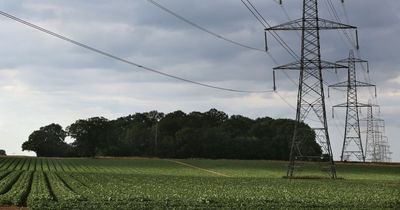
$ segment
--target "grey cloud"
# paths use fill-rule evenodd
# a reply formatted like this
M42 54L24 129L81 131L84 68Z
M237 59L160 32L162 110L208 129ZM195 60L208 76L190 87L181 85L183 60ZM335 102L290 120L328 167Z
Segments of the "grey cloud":
M19 146L33 130L52 122L59 122L65 126L77 119L101 115L112 118L131 113L156 109L165 112L181 109L187 112L195 110L205 111L214 106L231 114L241 114L253 117L270 116L280 118L293 118L296 114L276 94L243 94L218 91L170 79L121 63L61 41L6 19L0 18L3 30L0 43L2 62L0 66L0 95L8 100L0 103L2 110L12 110L3 114L5 122L0 123L0 131L10 139L6 142L8 149L19 154ZM6 1L2 0L0 6L6 11L87 44L143 65L186 78L214 85L238 89L259 90L272 89L272 69L275 65L266 54L234 46L192 27L152 5L146 0L132 1L118 0L114 1L44 0L32 0ZM398 10L400 5L397 1L356 1L345 1L351 24L359 26L361 52L371 63L371 79L384 90L395 92L399 84L390 82L393 78L399 77L397 56L399 52L398 32L400 31ZM257 48L264 48L263 28L238 1L225 0L203 1L164 0L159 2L191 20L221 35ZM349 45L343 42L344 37L337 32L322 32L323 58L332 61L347 57ZM390 124L388 132L392 137L398 123L396 117L400 112L396 105L400 102L399 95L379 98L383 115ZM288 21L280 7L275 1L254 0L253 2L272 25ZM297 85L291 83L282 72L277 75L278 90L291 104L295 105ZM294 61L269 35L270 51L280 64ZM292 19L301 17L301 2L286 0L285 7ZM297 53L300 46L299 36L294 33L281 32L281 36ZM345 79L345 71L336 75L327 71L324 75L329 83L334 83ZM333 140L337 145L341 145L340 134L330 120ZM329 103L343 102L344 98L342 92L333 93ZM332 20L325 4L321 2L321 17ZM26 114L21 133L16 129L21 120L16 119L19 113ZM340 15L344 19L340 1L333 1ZM289 73L292 79L297 82L298 73ZM390 114L385 115L385 107ZM363 72L358 78L363 79Z

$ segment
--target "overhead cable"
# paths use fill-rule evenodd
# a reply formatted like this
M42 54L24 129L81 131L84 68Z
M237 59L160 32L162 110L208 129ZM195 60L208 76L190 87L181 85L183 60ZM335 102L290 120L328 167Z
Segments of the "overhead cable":
M164 11L174 16L184 22L185 22L190 25L211 35L219 39L221 39L235 45L252 50L260 51L265 53L266 51L263 49L261 49L253 47L247 45L233 40L225 37L214 32L206 28L201 26L198 24L193 22L171 10L157 2L153 0L147 0L147 1Z
M113 59L130 65L135 66L144 70L148 71L178 80L197 85L210 88L226 91L244 93L269 93L274 91L272 90L241 90L235 89L216 86L203 83L191 80L181 77L170 74L148 67L142 65L128 60L117 56L107 52L100 50L67 37L60 34L56 33L34 24L24 20L2 11L0 11L0 15L1 15L10 19L18 22L24 25L40 31L47 34L62 40L91 51Z

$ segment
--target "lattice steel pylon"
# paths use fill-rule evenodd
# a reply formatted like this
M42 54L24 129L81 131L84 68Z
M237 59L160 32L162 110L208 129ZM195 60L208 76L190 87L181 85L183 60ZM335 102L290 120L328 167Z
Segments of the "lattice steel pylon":
M390 147L387 136L384 136L385 130L385 124L384 119L376 118L374 114L373 108L379 106L370 104L369 105L367 113L367 118L362 120L367 122L366 139L365 143L366 147L365 152L365 156L367 161L376 162L391 162L391 157Z
M347 102L337 105L333 106L332 114L334 114L334 108L346 108L345 130L343 143L341 155L341 161L348 161L354 158L359 161L365 162L365 155L364 151L361 137L360 126L359 109L363 107L370 107L370 105L359 102L358 98L357 89L360 87L375 87L375 96L376 94L376 86L368 83L357 81L357 77L356 66L357 63L368 63L367 61L359 59L354 57L354 52L350 50L348 58L336 62L339 64L348 65L348 70L347 81L342 82L328 86L331 88L347 88Z
M320 30L345 29L357 29L356 27L320 18L318 12L318 0L303 0L303 17L299 19L290 22L265 29L267 33L281 30L285 31L298 30L302 31L301 54L300 60L292 63L274 68L274 70L300 70L297 104L296 122L292 142L287 173L287 177L292 178L297 167L296 164L299 160L309 159L302 149L302 145L306 140L302 137L299 129L298 124L302 122L307 122L316 132L316 140L320 143L322 151L322 156L316 158L323 159L327 159L328 165L325 169L329 174L332 179L336 178L336 170L333 157L328 130L328 126L326 114L325 99L323 80L322 69L326 69L347 68L345 66L321 60ZM309 120L313 117L310 115L314 115L315 121Z

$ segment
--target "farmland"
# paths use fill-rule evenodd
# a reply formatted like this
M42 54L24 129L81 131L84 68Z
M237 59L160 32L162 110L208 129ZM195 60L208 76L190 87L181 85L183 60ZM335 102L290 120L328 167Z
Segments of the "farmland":
M72 159L40 158L26 157L0 157L0 206L27 206L31 209L137 209L172 208L176 209L199 208L251 209L290 208L319 208L323 207L347 209L351 208L376 209L400 209L400 165L348 164L337 164L338 175L344 179L337 180L292 180L282 179L286 169L287 162L269 161L211 160L181 160L130 158Z

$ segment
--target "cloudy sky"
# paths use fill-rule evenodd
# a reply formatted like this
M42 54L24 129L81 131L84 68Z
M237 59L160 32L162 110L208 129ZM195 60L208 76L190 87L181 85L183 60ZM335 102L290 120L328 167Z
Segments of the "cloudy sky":
M0 147L6 150L8 154L33 154L21 151L21 144L28 139L29 134L40 127L54 122L66 127L78 119L101 116L111 119L137 112L156 110L167 112L182 110L186 112L207 110L217 108L229 114L240 114L254 118L266 116L277 118L295 118L295 111L290 107L296 104L297 87L291 80L298 81L298 73L277 74L278 93L236 93L208 88L172 79L137 68L75 46L1 16L0 50L0 132L1 136ZM16 0L12 1L0 0L0 10L120 57L163 72L206 84L241 90L272 90L272 69L276 64L263 52L243 48L210 35L192 26L156 7L147 0L95 0ZM386 119L386 133L389 138L394 161L400 161L400 144L395 131L399 127L400 79L399 65L400 43L397 38L400 31L400 2L391 0L347 0L344 8L339 0L332 1L341 19L359 27L361 55L371 63L369 76L359 66L358 77L361 81L369 80L378 86L378 99L372 99L381 105L381 118ZM255 48L264 49L263 28L239 0L204 0L200 1L158 0L161 4L193 22L219 35ZM273 0L252 0L254 4L272 26L301 16L301 1L285 0L283 8ZM322 56L326 60L335 61L346 57L352 45L342 31L326 31L321 33ZM331 118L330 107L345 100L343 91L331 91L331 97L327 100L330 131L335 157L339 157L344 129L344 110L336 110L335 119ZM270 38L270 52L280 65L294 61L277 42ZM295 51L299 53L300 39L299 34L294 32L282 32L281 36ZM331 84L345 79L345 73L324 72L324 79ZM320 16L326 19L333 19L326 0L320 0ZM360 90L360 101L367 102L371 97L370 90ZM291 106L280 98L285 99Z

